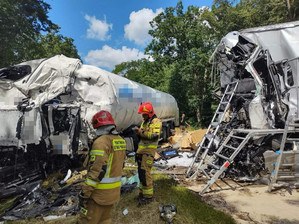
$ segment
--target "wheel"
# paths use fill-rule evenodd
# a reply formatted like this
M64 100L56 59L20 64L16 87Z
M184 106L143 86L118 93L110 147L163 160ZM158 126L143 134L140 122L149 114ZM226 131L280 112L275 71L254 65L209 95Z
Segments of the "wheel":
M168 127L164 126L162 128L162 136L163 142L166 142L167 140L167 128Z

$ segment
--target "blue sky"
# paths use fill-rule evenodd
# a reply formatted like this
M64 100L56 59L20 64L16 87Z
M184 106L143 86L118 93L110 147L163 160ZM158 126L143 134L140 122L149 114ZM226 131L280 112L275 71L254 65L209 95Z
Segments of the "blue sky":
M52 8L49 12L50 19L61 27L60 33L65 36L73 38L84 64L91 64L105 69L111 71L115 65L125 61L129 61L139 59L143 57L148 57L144 53L144 49L151 39L147 33L150 28L149 23L157 14L163 11L167 7L177 5L177 0L83 0L45 0ZM201 7L206 6L210 7L214 0L183 0L184 10L190 5Z

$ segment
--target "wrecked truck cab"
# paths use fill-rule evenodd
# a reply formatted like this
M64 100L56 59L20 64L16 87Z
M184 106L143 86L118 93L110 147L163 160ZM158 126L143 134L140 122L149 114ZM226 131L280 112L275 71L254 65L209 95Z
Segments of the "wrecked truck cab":
M50 58L30 61L14 66L0 70L0 152L1 156L0 161L0 173L9 167L15 177L23 175L22 171L26 165L34 165L36 170L43 169L47 166L57 166L70 163L69 158L76 162L82 154L87 154L96 133L91 124L91 117L100 110L108 110L114 118L118 132L126 139L128 148L132 151L136 150L137 144L137 139L132 127L140 125L143 118L136 113L141 102L152 102L158 117L162 120L164 130L169 133L169 129L178 126L179 119L177 103L171 95L165 93L129 80L96 67L82 64L80 60L66 57L61 54ZM23 160L19 170L15 169L18 160ZM7 173L1 175L1 183ZM52 162L48 161L52 157Z
M246 93L254 95L254 100L251 104L252 108L260 107L260 116L254 116L254 109L250 110L252 126L251 128L283 128L289 108L292 111L291 114L298 113L297 105L298 101L294 84L298 82L298 40L295 39L298 37L298 22L248 29L238 32L232 32L223 38L213 54L213 58L214 66L218 67L220 75L221 86L223 89L230 83L237 80L241 83L246 79L251 79L255 84L256 92L249 91Z
M299 119L299 46L298 42L299 32L299 21L249 29L232 32L223 37L213 53L210 61L214 67L212 71L218 71L221 85L221 99L207 132L199 146L194 159L187 170L186 177L194 177L201 174L209 180L200 193L204 193L218 178L229 177L235 179L252 181L265 176L272 185L279 178L290 178L292 183L299 182L298 165L299 127L298 123ZM293 158L294 163L283 164L291 160L288 156ZM279 170L280 164L284 171ZM274 157L269 151L277 155Z

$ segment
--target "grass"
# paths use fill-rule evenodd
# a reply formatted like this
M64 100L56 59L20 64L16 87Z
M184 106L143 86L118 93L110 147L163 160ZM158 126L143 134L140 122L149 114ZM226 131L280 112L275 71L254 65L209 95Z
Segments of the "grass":
M147 205L140 207L137 206L137 202L133 199L138 193L138 189L128 194L122 195L121 199L115 206L113 213L112 223L132 224L151 223L151 224L158 223L166 223L160 218L159 209L159 204L170 204L172 203L176 205L178 212L173 222L177 224L208 224L212 223L223 224L230 224L236 222L230 216L220 211L216 210L202 201L201 201L199 197L191 192L187 189L179 185L173 180L166 175L156 174L154 177L155 182L154 186L155 198L153 202ZM129 212L125 217L121 212L127 208Z
M2 200L0 200L0 217L13 205L15 200L18 197L13 197L8 199Z
M22 220L12 221L6 221L5 224L29 224L27 223L34 224L45 224L43 223L52 224L76 224L77 220L77 216L71 216L64 218L60 218L58 219L45 222L42 217L35 218Z
M159 207L160 204L170 204L172 203L176 205L178 211L174 219L173 223L178 224L230 224L235 223L232 217L220 211L216 210L212 207L201 201L200 197L192 192L176 183L174 180L163 174L154 174L154 193L155 197L152 203L141 207L137 207L137 201L133 199L138 193L137 189L130 193L121 195L121 198L114 208L112 215L112 223L129 224L162 224L166 222L160 218ZM77 216L68 216L70 217L44 222L42 218L13 221L6 222L4 223L23 224L27 223L38 224L44 223L53 224L71 224L76 223ZM126 209L128 210L128 214L125 216L121 213Z

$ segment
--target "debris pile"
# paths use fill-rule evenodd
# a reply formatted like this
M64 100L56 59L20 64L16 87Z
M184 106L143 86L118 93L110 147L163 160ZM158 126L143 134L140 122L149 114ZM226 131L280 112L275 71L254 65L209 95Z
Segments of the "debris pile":
M86 173L86 171L76 172L75 171L71 178L70 170L64 180L58 180L62 175L58 173L53 175L44 181L39 180L27 183L19 186L15 185L16 189L17 188L23 189L23 191L14 192L16 196L13 202L10 206L6 208L6 212L0 216L5 220L16 220L20 219L33 218L39 216L47 216L55 214L55 215L59 214L61 216L69 215L73 215L77 213L78 209L78 194L81 189L80 182L82 182L82 178ZM54 219L54 217L49 217L45 219Z
M76 215L79 210L78 205L79 200L78 196L81 189L81 183L85 180L86 170L80 171L80 172L68 170L64 178L60 172L54 173L43 181L39 180L32 181L28 178L27 182L20 185L17 183L12 183L1 190L1 205L3 206L5 200L10 202L5 209L2 209L0 214L1 220L15 220L33 218L40 216L44 217L44 221L50 220L66 216ZM131 176L123 176L121 180L122 185L121 188L121 193L128 193L139 187L139 178L135 170L135 174Z

